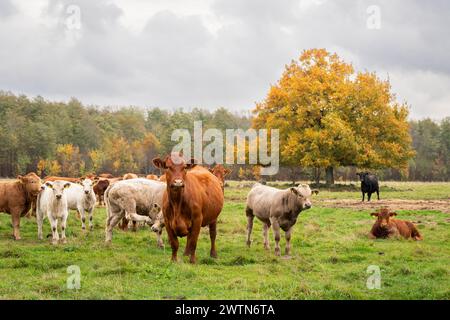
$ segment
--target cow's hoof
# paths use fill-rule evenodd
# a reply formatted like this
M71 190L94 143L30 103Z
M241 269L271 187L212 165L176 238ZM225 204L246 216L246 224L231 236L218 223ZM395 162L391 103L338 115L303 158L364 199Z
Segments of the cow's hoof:
M275 254L276 256L280 256L281 254L280 255L280 250L275 250Z
M251 245L251 241L247 241L246 243L249 248Z
M65 238L64 238L59 241L63 244L66 244L67 243L67 239Z
M52 240L51 244L52 242L52 245L58 245L58 240Z
M211 252L210 255L211 258L215 258L215 260L218 256L216 252Z

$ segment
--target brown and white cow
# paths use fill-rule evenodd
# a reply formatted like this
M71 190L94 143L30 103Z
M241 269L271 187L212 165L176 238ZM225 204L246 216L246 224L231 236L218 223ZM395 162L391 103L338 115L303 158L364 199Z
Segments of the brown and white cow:
M2 183L0 183L0 212L4 212L11 215L13 230L13 235L16 241L20 239L20 218L28 213L33 203L35 204L37 196L41 190L41 179L34 173L29 173L26 175L17 177L18 181Z
M393 217L398 215L396 212L393 212L386 208L383 208L377 212L371 213L371 215L377 217L377 219L372 228L369 234L369 237L374 239L377 238L381 238L402 237L407 239L411 238L415 240L423 240L423 238L413 223L407 221L394 219Z
M197 242L201 227L209 226L209 230L211 243L210 257L217 257L215 242L217 231L217 220L223 206L224 198L219 179L206 169L200 167L195 170L190 170L196 166L193 158L186 162L179 153L173 153L163 160L159 158L153 159L153 163L156 167L164 170L167 181L166 191L163 196L163 202L162 209L169 240L172 250L172 261L177 261L177 254L179 246L178 237L182 237L187 236L187 243L184 254L190 256L190 262L195 264L196 258L195 254Z

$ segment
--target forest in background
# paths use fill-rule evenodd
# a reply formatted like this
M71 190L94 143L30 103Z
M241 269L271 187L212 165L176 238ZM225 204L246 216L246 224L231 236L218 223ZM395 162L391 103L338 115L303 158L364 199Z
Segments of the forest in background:
M18 96L8 92L0 92L0 176L11 177L31 171L37 172L42 177L48 175L79 176L89 173L109 172L115 175L121 175L127 172L133 172L141 174L160 173L151 163L152 157L167 155L177 142L171 141L171 135L174 129L188 129L192 132L194 121L203 120L203 129L216 128L221 130L241 128L245 130L251 127L252 121L250 117L233 113L222 107L212 112L198 108L188 111L181 110L169 111L158 108L123 107L115 108L92 106L84 106L80 101L73 99L66 103L48 101L41 97L29 98L23 95ZM407 173L388 168L376 171L383 180L450 181L450 116L438 122L428 119L409 121L412 147L416 154L409 162ZM322 169L293 166L283 166L277 176L267 178L271 180L287 180L312 179L321 173ZM230 179L259 179L259 169L249 165L235 165ZM335 176L337 181L355 180L356 167L336 167Z

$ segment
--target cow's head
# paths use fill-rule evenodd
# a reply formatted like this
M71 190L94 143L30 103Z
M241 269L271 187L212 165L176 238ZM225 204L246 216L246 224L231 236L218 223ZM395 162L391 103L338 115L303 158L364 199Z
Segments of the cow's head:
M171 155L166 157L164 161L159 158L153 159L153 163L156 167L164 170L167 184L168 187L175 189L183 188L184 186L187 170L191 169L196 166L195 159L190 159L187 163L184 159L181 154L177 153L172 153Z
M41 181L39 177L33 172L31 172L24 176L19 175L17 178L19 181L24 187L27 193L32 195L33 196L37 196L41 190Z
M296 187L294 187L290 188L291 192L296 196L301 205L302 210L310 209L312 206L311 200L311 196L314 194L318 194L319 190L315 189L311 190L308 184L301 184Z
M82 179L79 183L83 188L84 194L88 195L91 193L93 193L93 187L96 181L94 180L93 182L91 179L87 178L86 179Z
M152 206L150 214L150 216L155 217L153 221L153 225L151 226L151 230L155 232L161 232L165 225L164 221L164 217L160 206L158 204L154 203Z
M388 208L382 208L377 212L371 213L371 216L375 216L377 217L377 221L379 225L382 228L386 228L389 224L391 216L392 217L397 215L397 213L395 212L390 211Z
M360 172L356 173L357 177L358 175L361 182L365 181L365 178L370 174L367 172Z
M232 172L231 171L231 170L227 168L220 164L218 164L213 168L208 170L217 177L218 177L221 182L224 183L225 179L225 176Z
M71 183L66 181L58 180L53 182L47 181L45 184L45 186L51 189L52 189L54 197L57 199L55 200L61 200L64 194L65 189L69 188L71 185Z

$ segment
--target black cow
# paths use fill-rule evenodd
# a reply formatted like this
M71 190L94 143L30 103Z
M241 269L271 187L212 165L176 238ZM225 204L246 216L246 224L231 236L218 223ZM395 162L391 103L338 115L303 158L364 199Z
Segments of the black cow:
M377 193L378 200L380 200L379 193L379 189L378 178L374 175L367 172L361 172L359 173L355 174L359 176L361 183L362 200L364 203L365 193L369 194L368 195L368 202L369 200L370 202L372 193Z

